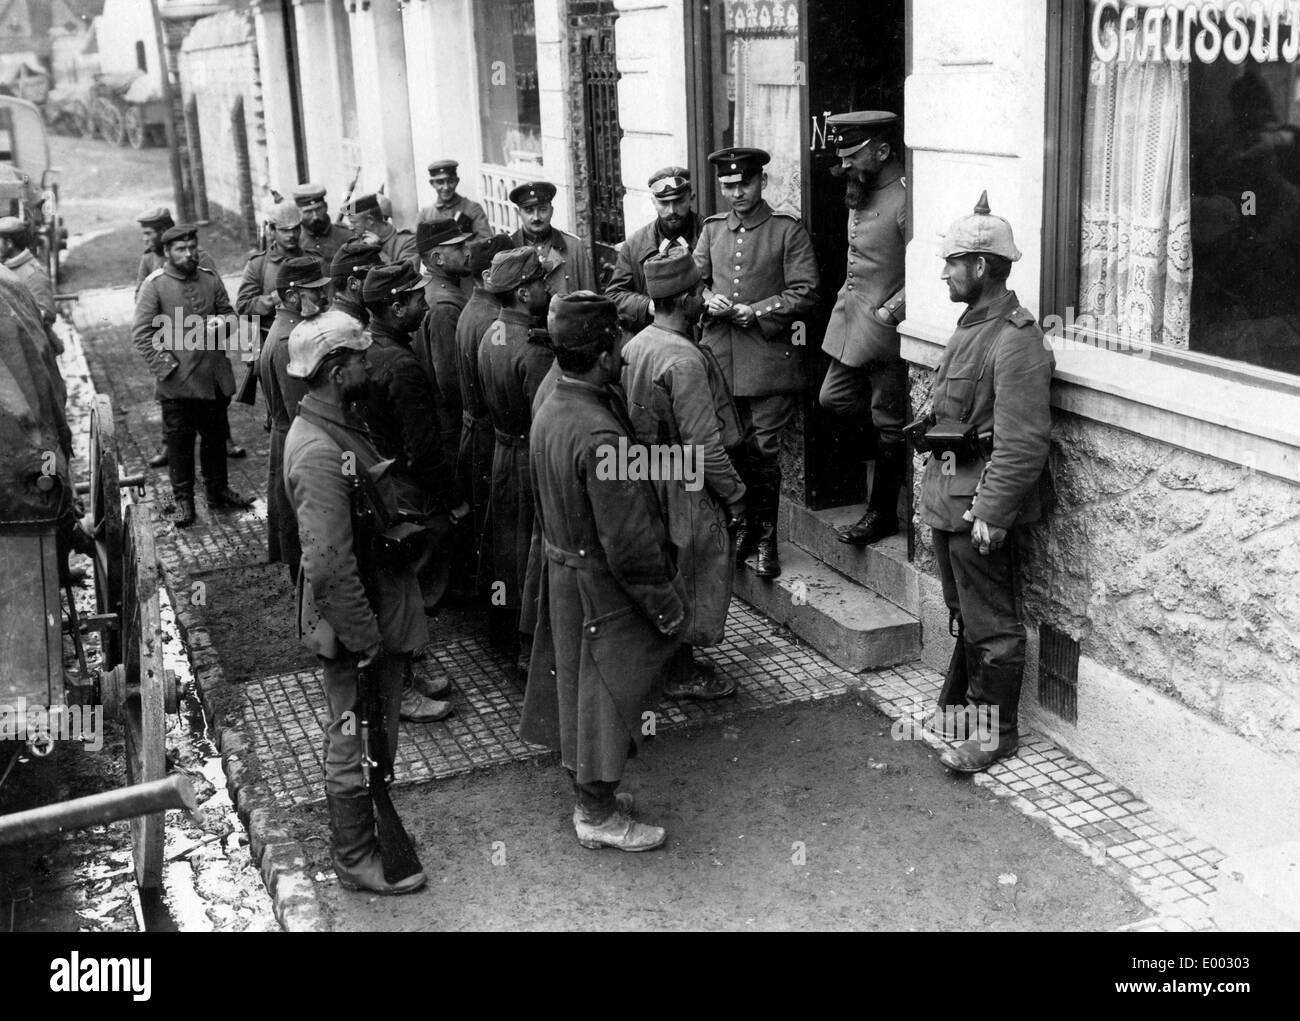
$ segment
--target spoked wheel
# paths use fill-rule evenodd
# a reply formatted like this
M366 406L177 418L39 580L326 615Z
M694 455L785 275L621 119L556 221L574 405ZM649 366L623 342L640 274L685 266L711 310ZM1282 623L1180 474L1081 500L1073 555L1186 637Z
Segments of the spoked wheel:
M132 148L138 150L144 146L146 139L146 128L140 108L135 105L127 107L125 115L125 131L127 141Z
M94 114L99 133L103 139L113 145L123 145L125 140L125 123L122 110L114 103L102 98L95 100Z
M94 551L94 576L97 612L117 614L121 622L124 565L131 562L123 556L125 538L119 482L119 459L111 401L106 395L99 395L94 398L91 411L89 455L89 510L93 521ZM122 662L122 646L125 629L120 627L104 630L102 667L109 669Z
M165 674L159 596L160 572L154 545L152 509L146 503L128 506L125 523L123 558L126 568L122 594L122 693L121 714L125 735L127 777L132 785L166 778L165 742L167 710L176 711L174 695L169 701L166 690L174 687ZM132 818L133 855L137 881L141 890L161 887L165 816L162 812Z

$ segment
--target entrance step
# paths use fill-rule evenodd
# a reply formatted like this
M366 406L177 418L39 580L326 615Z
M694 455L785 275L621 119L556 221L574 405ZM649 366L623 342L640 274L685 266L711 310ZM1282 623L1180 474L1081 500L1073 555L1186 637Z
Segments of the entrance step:
M835 664L854 673L918 659L920 648L920 626L917 618L854 581L839 574L796 545L785 543L780 546L783 574L775 579L758 578L748 567L737 567L735 595L777 622L787 626Z
M813 511L786 499L781 506L781 520L778 525L780 535L810 553L817 560L895 604L914 617L920 614L919 576L908 562L906 535L901 532L869 546L859 547L840 542L838 536L842 530L856 522L865 510L865 504L848 505Z

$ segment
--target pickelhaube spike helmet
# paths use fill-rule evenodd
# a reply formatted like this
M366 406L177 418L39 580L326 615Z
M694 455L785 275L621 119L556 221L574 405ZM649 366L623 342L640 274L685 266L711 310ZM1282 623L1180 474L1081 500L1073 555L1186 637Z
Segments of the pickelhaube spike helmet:
M939 254L942 259L967 254L990 254L1000 256L1014 262L1021 258L1022 254L1015 244L1010 223L1005 218L991 214L987 193L985 189L974 209L973 213L959 218L952 223L944 237Z

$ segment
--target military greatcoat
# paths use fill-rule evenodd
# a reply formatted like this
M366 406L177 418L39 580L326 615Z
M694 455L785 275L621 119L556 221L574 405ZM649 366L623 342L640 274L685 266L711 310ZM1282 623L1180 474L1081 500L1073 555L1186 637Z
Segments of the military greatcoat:
M552 229L550 237L544 242L537 243L527 239L521 227L511 235L512 245L517 248L532 245L536 250L546 274L545 279L548 291L553 295L563 295L580 290L597 290L597 284L589 248L581 239L556 228Z
M283 454L285 439L297 411L297 405L306 393L306 383L277 370L277 364L288 366L288 337L294 327L303 320L302 315L283 305L277 312L258 358L258 377L266 402L270 433L268 465L267 520L268 563L284 562L288 565L292 574L297 574L300 551L296 519L283 484Z
M471 499L475 537L481 537L487 510L495 439L490 414L482 395L482 385L478 375L478 352L483 337L500 314L501 306L495 295L476 284L456 324L457 372L463 404L457 463L457 475L463 491Z
M620 781L630 750L642 741L644 711L654 708L667 666L680 641L659 631L684 612L684 602L654 490L649 482L627 480L600 469L601 448L632 437L629 424L614 410L611 390L561 377L552 395L540 406L530 439L531 471L547 564L520 733L523 739L560 750L563 766L575 772L578 783Z

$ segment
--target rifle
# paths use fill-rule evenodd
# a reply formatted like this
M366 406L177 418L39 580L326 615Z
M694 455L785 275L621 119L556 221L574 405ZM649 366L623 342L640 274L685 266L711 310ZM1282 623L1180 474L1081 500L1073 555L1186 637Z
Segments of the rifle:
M362 745L362 773L371 797L385 878L390 883L396 883L423 870L415 849L395 809L388 788L394 770L388 748L380 673L376 662L358 670L358 715ZM354 536L354 550L367 598L377 612L378 606L375 565L373 559L373 544L377 534L376 514L364 491L361 471L352 476L352 516Z
M336 222L340 224L344 222L347 207L352 199L362 166L358 164L350 185L337 214Z

